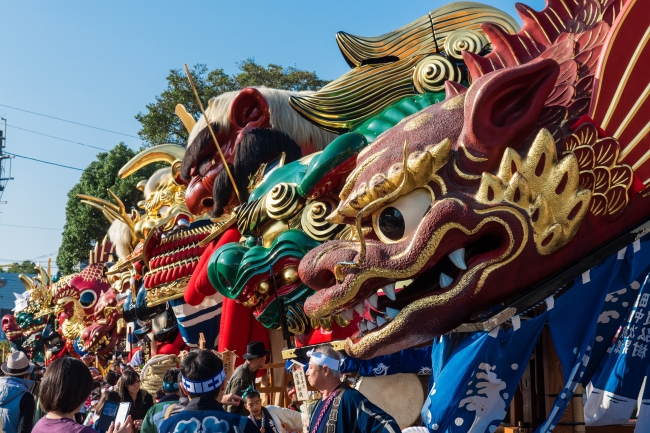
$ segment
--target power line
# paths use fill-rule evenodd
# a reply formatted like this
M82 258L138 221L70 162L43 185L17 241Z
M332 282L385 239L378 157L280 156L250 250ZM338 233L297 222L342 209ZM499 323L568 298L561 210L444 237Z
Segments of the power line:
M36 260L42 258L46 258L51 256L57 253L58 253L58 249L57 251L50 253L35 257L32 259L29 260Z
M81 171L85 171L82 169L78 168L59 164L51 162L23 156L12 153L5 152L5 154L20 158L21 158L38 162L42 163L56 166L69 169Z
M0 223L0 226L7 226L11 227L28 228L35 229L50 230L61 231L64 229L52 228L40 227L30 226L16 225L6 224Z
M9 127L20 130L47 137L79 145L100 150L109 151L111 150L87 144L66 139L50 135L35 131L15 126L16 125L8 125Z
M142 138L135 136L98 127L85 124L64 119L56 117L35 112L15 107L2 104L0 106L40 116L57 120L86 127L103 131L138 139Z

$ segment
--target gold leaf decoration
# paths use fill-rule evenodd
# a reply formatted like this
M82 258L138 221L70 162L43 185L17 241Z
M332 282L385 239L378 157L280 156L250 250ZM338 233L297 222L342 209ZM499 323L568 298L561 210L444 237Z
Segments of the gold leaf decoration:
M553 253L568 243L577 232L581 222L588 210L592 193L590 189L580 189L579 169L577 157L572 153L568 153L563 158L558 160L556 147L553 137L547 129L541 129L524 159L513 149L509 148L505 151L497 174L483 173L480 186L476 196L477 201L488 204L504 202L522 209L528 214L533 230L536 248L539 253L545 255Z

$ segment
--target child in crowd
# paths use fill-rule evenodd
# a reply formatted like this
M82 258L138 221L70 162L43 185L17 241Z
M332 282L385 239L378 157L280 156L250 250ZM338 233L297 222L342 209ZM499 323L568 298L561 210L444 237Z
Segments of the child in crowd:
M287 387L287 393L291 401L290 406L289 404L289 409L299 412L300 412L300 407L302 406L302 402L298 400L298 398L295 386L293 381L291 381Z
M243 393L242 398L244 399L246 408L250 413L249 418L255 423L262 433L275 433L302 432L302 423L300 413L293 410L274 406L263 407L261 402L260 393L250 386Z

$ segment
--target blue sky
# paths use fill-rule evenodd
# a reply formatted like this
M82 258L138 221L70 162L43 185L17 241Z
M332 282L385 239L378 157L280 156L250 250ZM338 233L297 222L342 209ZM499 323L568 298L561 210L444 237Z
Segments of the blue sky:
M45 114L136 136L140 125L133 117L165 89L168 70L205 62L209 68L223 67L228 73L236 72L236 62L252 57L260 64L274 63L314 71L322 78L333 80L348 70L333 37L340 30L364 36L374 36L396 29L445 4L441 1L409 0L317 1L120 1L5 1L0 6L0 104ZM50 255L55 257L60 244L68 192L79 179L80 172L16 158L12 162L12 177L1 200L9 202L0 206L0 263L29 259L45 260ZM61 141L17 129L22 128L106 149L122 141L136 150L141 145L138 139L74 125L0 106L0 116L8 121L6 151L83 169L93 160L98 150ZM489 2L516 17L513 2L499 0ZM527 3L538 11L544 4L542 0ZM18 225L48 228L53 230L13 227Z

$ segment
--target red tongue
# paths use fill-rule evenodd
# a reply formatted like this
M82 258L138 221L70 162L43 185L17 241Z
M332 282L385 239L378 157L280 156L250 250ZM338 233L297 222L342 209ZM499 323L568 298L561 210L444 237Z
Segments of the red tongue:
M236 227L232 227L224 232L216 242L214 241L207 246L200 259L189 281L184 293L184 298L185 302L193 306L199 305L206 297L214 295L216 291L210 282L208 277L207 268L208 263L213 253L219 248L227 243L240 241L241 236Z

